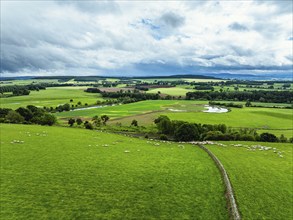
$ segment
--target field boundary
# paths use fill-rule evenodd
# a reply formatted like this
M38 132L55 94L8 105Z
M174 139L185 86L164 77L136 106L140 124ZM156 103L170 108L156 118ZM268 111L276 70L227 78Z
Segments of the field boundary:
M226 193L225 194L227 201L229 214L232 220L240 220L241 218L235 198L235 196L233 190L228 174L219 159L209 150L204 146L202 145L198 145L199 147L208 153L208 154L216 164L219 170L224 181Z

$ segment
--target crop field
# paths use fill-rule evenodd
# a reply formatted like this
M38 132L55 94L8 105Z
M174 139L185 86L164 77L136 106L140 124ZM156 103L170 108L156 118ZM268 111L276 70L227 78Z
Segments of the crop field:
M124 136L81 129L24 125L17 125L1 124L1 214L0 219L228 219L224 194L224 189L220 174L213 162L204 151L195 146L185 145L132 138Z
M31 91L29 96L17 96L6 98L1 98L0 100L1 104L1 108L10 108L15 109L22 106L33 105L41 107L45 106L48 107L55 107L61 104L69 103L76 105L79 101L83 104L87 103L90 105L95 104L97 100L102 100L99 94L88 93L84 92L85 87L76 86L74 87L50 87L45 90L35 91ZM70 103L70 99L74 99L72 103Z
M186 93L189 92L195 91L196 90L182 88L178 87L173 87L169 88L160 88L152 89L146 92L149 93L156 93L161 92L159 93L164 94L172 96L180 96L185 97Z
M292 187L293 177L292 154L293 144L273 143L245 142L223 142L226 146L209 145L208 147L220 160L226 169L232 183L240 211L243 219L293 219L292 207L293 199Z

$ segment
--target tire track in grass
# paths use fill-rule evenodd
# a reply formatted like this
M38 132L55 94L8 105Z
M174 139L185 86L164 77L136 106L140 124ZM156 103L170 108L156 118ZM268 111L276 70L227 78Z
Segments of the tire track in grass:
M228 208L229 214L231 219L236 220L240 220L241 218L236 201L232 186L230 180L226 171L224 167L218 158L210 151L205 147L202 145L198 145L199 147L208 153L208 154L216 164L219 170L224 181L226 193L225 194L227 201Z

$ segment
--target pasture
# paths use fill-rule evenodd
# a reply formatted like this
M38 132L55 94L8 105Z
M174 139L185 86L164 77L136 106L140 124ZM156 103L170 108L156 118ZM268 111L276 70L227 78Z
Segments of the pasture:
M273 143L245 142L222 142L225 146L210 145L208 147L218 158L222 163L227 171L233 186L239 208L243 219L292 219L293 215L292 210L293 196L292 187L293 177L292 154L293 144Z
M59 105L68 103L71 104L76 105L79 101L83 104L87 103L91 105L95 104L97 100L103 100L99 94L87 93L83 91L88 87L76 86L72 87L49 87L45 90L35 91L31 91L29 96L17 96L6 98L0 98L1 104L1 108L8 108L15 109L19 107L23 107L29 105L34 105L40 107L46 106L47 107L55 107ZM70 102L70 99L73 99L73 102Z
M70 117L81 117L89 119L96 115L102 116L100 115L107 114L110 118L109 124L121 123L128 126L134 118L141 125L147 126L153 124L153 120L160 115L166 115L172 120L180 120L205 124L221 124L223 123L230 127L237 128L254 128L263 131L273 133L277 135L283 134L288 138L293 137L292 113L292 109L264 108L253 107L249 108L231 108L231 111L224 113L209 113L203 112L205 104L209 103L206 101L171 100L148 100L129 104L92 109L57 113L56 116L60 118L66 119Z
M156 112L161 112L168 108L172 108L174 104L175 105L193 105L201 103L205 103L205 101L201 102L202 101L196 101L176 100L149 100L145 101L142 101L128 104L112 106L108 106L100 108L94 108L82 110L65 112L57 113L56 114L57 117L75 117L82 116L80 117L90 118L96 115L98 115L107 114L111 119L141 114Z
M124 136L81 129L24 125L0 124L1 134L1 219L228 219L224 194L224 189L219 172L213 162L206 153L197 147L185 144L183 147L177 143L164 143L156 141L136 139Z

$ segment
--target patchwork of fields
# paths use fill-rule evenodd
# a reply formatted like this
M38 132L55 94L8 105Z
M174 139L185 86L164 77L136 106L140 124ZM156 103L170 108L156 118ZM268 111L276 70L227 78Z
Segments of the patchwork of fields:
M293 118L292 109L264 108L259 108L255 107L251 108L231 108L231 111L226 113L207 113L202 111L206 108L203 106L209 103L206 101L170 100L149 100L140 102L123 105L105 107L101 108L83 110L58 113L56 114L59 118L80 117L91 119L92 116L107 114L110 118L110 124L121 123L125 125L129 125L133 119L136 119L140 125L149 125L153 124L153 120L160 115L165 115L174 120L180 120L205 124L218 124L225 123L227 126L237 128L253 128L272 133L276 133L278 135L283 134L289 138L293 136L293 127L292 122Z
M45 90L33 91L27 96L15 96L1 99L1 108L15 109L29 105L41 107L54 107L67 103L75 106L80 102L79 109L68 111L53 113L57 118L57 125L52 127L32 125L10 124L0 124L1 197L0 219L216 219L229 219L229 212L227 206L223 181L215 164L205 151L194 144L148 139L152 137L173 140L172 137L162 135L154 124L154 120L161 115L167 115L170 119L205 124L224 124L233 129L230 134L243 128L257 129L258 134L266 132L289 138L293 137L293 111L290 97L283 103L274 103L252 102L255 107L231 108L223 109L224 113L206 112L209 102L200 100L183 100L186 93L194 90L194 84L180 83L175 87L159 88L158 78L134 80L118 79L102 79L89 77L76 81L72 79L65 82L75 86L49 87ZM234 142L205 142L207 148L222 162L230 178L242 219L293 219L292 205L293 201L293 144L288 143ZM162 99L167 95L176 96L177 100L151 100L108 106L92 106L103 99L101 94L84 92L89 82L95 86L109 92L132 91L144 81L155 86L146 93L160 93ZM265 82L255 87L244 84L217 84L211 89L228 91L259 90L288 90L292 84L274 83L274 88ZM83 128L89 124L74 124L72 128L68 128L69 118L88 120L95 126L93 117L105 115L110 117L110 121L91 131ZM58 79L12 80L14 86L40 83L58 83ZM13 121L18 115L1 109L2 122L22 123ZM45 119L31 110L32 118L23 123L37 123ZM198 79L183 79L187 82L219 82L224 80ZM178 78L164 78L165 84L171 86L167 82L182 80ZM106 131L137 135L142 137L136 138L125 135L111 133ZM133 120L137 120L138 126L130 126ZM246 102L232 101L245 106ZM287 142L284 137L278 141ZM222 103L230 103L230 101L218 101ZM1 84L10 85L4 80ZM215 132L215 125L210 131ZM279 99L269 99L278 102ZM85 102L90 106L85 108Z

